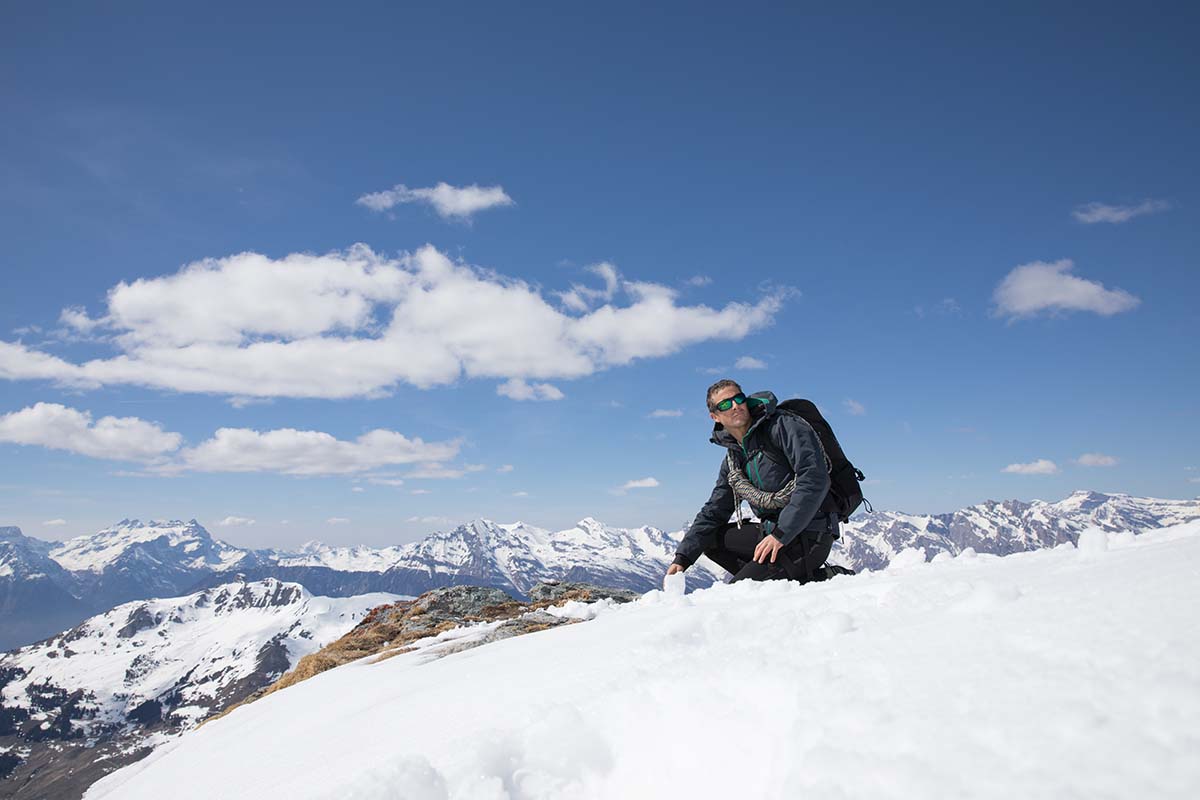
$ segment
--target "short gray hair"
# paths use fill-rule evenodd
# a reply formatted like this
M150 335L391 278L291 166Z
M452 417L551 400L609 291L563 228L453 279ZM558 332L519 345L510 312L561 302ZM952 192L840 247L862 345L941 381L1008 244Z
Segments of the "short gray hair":
M706 404L710 412L716 411L711 402L711 398L714 393L724 388L730 387L735 388L740 392L744 393L741 386L735 381L731 379L720 379L709 387L706 394Z

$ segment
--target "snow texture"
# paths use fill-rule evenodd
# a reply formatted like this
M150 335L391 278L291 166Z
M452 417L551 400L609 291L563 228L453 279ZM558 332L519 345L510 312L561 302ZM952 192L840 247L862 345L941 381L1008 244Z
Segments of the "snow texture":
M928 561L916 550L886 569L802 587L786 582L721 584L685 595L652 590L637 603L599 607L594 619L431 660L419 651L376 663L357 661L278 692L184 736L91 787L87 800L186 798L472 798L863 798L920 797L1037 798L1200 797L1200 684L1200 525L1199 521L1145 533L1088 531L1081 548L1071 544L1001 557L966 551Z

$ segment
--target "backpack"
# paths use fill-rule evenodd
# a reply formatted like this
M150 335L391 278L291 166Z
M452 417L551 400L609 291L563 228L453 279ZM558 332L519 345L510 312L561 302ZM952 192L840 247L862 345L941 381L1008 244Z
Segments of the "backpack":
M813 403L805 399L791 399L777 404L777 410L801 417L815 430L825 453L829 467L831 483L830 491L836 506L836 512L842 523L848 522L850 515L865 502L860 484L866 476L848 460L830 426ZM868 512L872 508L867 501Z

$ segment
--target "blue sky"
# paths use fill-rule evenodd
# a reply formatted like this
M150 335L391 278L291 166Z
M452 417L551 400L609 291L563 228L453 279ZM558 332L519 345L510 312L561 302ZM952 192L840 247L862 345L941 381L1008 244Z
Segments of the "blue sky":
M199 519L235 544L398 543L476 516L562 528L587 515L618 525L684 526L707 496L719 462L701 395L717 376L817 402L870 482L867 494L878 508L941 513L987 499L1057 499L1078 488L1180 498L1200 494L1197 328L1199 11L1189 4L1052 10L1043 4L987 9L938 4L916 14L862 7L599 6L463 4L403 11L386 4L336 8L126 5L121 15L76 8L10 8L0 29L0 230L5 288L0 306L0 522L49 539L88 533L124 517Z

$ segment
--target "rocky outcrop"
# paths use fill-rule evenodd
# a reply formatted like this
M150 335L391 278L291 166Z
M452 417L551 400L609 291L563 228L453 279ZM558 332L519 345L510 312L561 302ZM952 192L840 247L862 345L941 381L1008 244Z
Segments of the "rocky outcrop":
M343 664L365 658L380 660L413 651L418 643L437 644L428 648L430 657L438 658L493 642L580 621L574 617L546 613L546 609L572 602L589 603L606 600L621 603L637 600L640 594L624 589L611 589L579 582L547 581L530 588L530 601L517 600L500 589L476 586L453 586L434 589L414 599L375 608L351 631L333 643L301 659L296 667L273 684L249 697L243 705ZM458 638L444 643L431 643L427 641L449 631L473 625L482 627L476 635Z

